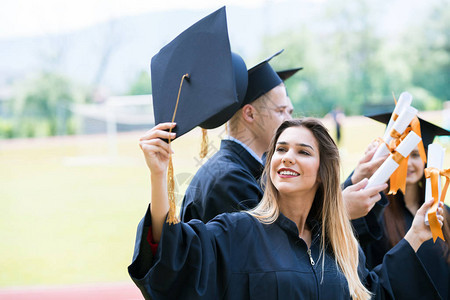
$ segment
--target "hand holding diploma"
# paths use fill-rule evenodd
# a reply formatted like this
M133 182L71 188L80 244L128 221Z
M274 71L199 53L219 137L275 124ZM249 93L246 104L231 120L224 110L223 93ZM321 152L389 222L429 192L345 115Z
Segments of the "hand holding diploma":
M428 165L425 171L426 182L425 189L425 201L432 201L432 207L426 212L425 223L430 225L434 243L439 236L443 240L445 239L441 228L443 222L439 219L442 218L442 208L439 212L439 203L441 206L444 201L450 178L450 169L443 170L442 168L445 151L439 144L430 144L428 147ZM441 176L446 176L446 182L444 187L441 191Z
M429 226L426 225L424 221L426 212L432 205L433 201L425 201L423 205L420 207L415 216L411 227L406 234L404 238L411 246L416 252L421 247L422 243L432 238L432 232ZM443 214L443 204L441 201L438 206L438 214L439 212L438 221L441 227L444 221Z

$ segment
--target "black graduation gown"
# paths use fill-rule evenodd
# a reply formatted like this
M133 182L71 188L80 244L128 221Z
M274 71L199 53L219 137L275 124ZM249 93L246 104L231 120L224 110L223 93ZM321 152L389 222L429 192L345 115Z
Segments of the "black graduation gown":
M450 264L446 262L449 260L449 251L445 256L445 249L449 248L446 243L440 239L438 239L435 245L431 239L422 244L417 253L417 255L432 279L442 299L450 299ZM367 258L367 264L369 268L378 264L383 260L383 256L391 249L387 236L387 234L384 230L384 218L381 218L380 225L383 229L383 235L380 239L362 243L361 245ZM405 232L409 230L412 224L414 217L405 205L404 198L402 193L397 193L397 200L401 202L402 213L405 223ZM445 206L447 210L450 210L449 206Z
M319 258L320 246L320 227L311 222L312 230L311 256L315 264L313 265L307 251L307 245L299 236L296 224L282 215L273 224L265 225L246 213L221 214L206 224L198 220L172 225L164 224L162 236L154 258L149 250L149 244L146 240L152 221L149 210L139 225L133 260L127 271L146 299L324 299L350 299L347 282L330 253L326 253L324 272L322 272L322 262ZM437 295L427 274L412 248L403 240L384 257L383 264L370 273L365 267L365 256L360 252L359 274L362 281L377 299L431 299Z
M186 222L192 219L199 219L206 223L220 213L233 212L254 207L258 204L263 192L258 182L263 170L262 164L255 159L248 151L239 144L230 140L222 140L220 150L203 165L197 172L186 191L183 200L181 208L181 220Z

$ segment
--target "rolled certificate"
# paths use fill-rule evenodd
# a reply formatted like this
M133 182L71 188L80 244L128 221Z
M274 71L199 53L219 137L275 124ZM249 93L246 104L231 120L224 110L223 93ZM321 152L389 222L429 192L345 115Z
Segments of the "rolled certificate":
M418 110L410 106L402 111L397 119L393 124L391 129L388 131L386 129L383 139L385 143L380 144L374 155L372 159L373 160L386 155L390 153L390 152L386 145L390 143L393 139L393 132L395 131L396 133L403 134L405 130L417 114Z
M445 149L440 146L441 145L435 144L430 144L428 147L427 168L433 168L442 169L445 153ZM425 202L432 198L432 189L431 178L427 178L425 186ZM437 193L438 199L434 199L435 202L440 200L441 194L441 178L442 177L438 176L438 189ZM425 223L429 226L428 215L429 209L425 216Z
M386 129L387 132L390 132L395 121L399 116L401 112L409 106L411 105L412 101L412 96L411 94L407 92L402 92L392 114Z
M394 153L390 155L370 178L366 187L364 188L366 189L370 187L382 184L386 182L392 174L398 167L401 160L409 155L412 150L417 146L421 139L417 134L411 131L406 137L399 145L396 149Z

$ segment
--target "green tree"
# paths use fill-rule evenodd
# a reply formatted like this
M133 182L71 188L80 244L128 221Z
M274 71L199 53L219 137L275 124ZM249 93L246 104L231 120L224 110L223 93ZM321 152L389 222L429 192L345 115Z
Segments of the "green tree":
M414 85L422 87L429 92L430 96L439 99L438 101L442 102L446 100L450 100L450 4L446 1L441 1L432 9L428 18L420 23L420 28L416 28L416 34L417 38L414 39L416 48L421 50L417 56L413 69L412 81Z
M323 17L314 24L309 24L308 27L294 28L275 37L269 37L266 41L265 48L269 48L274 45L281 46L287 50L277 60L282 62L283 67L305 66L302 74L290 79L286 84L297 111L304 115L322 116L337 106L344 107L346 114L359 114L367 103L378 101L383 98L384 91L380 87L383 83L384 70L378 55L382 42L375 29L377 10L373 10L373 3L368 0L358 0L356 1L343 1L330 3L323 13Z
M324 88L323 77L319 76L320 72L320 49L314 39L314 35L307 27L303 27L286 31L278 35L266 37L264 41L264 49L266 49L265 58L270 54L280 50L280 44L285 50L282 54L271 62L275 70L280 70L298 67L305 68L285 82L290 97L293 103L296 116L319 116L325 111L323 103L322 92Z
M70 80L61 75L50 72L44 72L32 78L16 84L17 91L12 101L13 109L14 128L15 136L26 136L30 137L38 135L49 135L64 134L74 130L67 126L71 117L70 106L73 102L84 102L85 96L83 89L74 85ZM60 124L62 119L65 124Z
M141 71L137 76L135 80L131 85L128 94L132 95L136 95L151 94L151 82L149 74L145 71Z

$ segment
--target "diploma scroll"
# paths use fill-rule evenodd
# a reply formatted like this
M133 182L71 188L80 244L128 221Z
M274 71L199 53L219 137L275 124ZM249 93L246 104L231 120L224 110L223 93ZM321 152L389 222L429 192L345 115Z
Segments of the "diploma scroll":
M373 160L386 155L390 153L390 152L386 144L389 144L394 138L392 133L395 132L399 134L403 134L406 129L413 119L417 114L418 110L410 106L402 111L397 119L393 124L391 130L386 130L382 140L386 143L380 144L374 155L372 159Z
M427 168L428 170L435 169L438 173L433 174L426 172L427 177L425 187L425 202L433 198L434 198L432 207L428 210L425 216L425 224L430 225L433 235L433 240L435 241L437 237L441 237L441 239L444 239L440 225L437 222L437 209L438 203L441 199L441 177L438 171L442 169L445 153L445 149L437 144L430 144L428 147Z
M395 121L399 116L402 111L411 105L412 101L412 96L411 94L407 92L402 92L392 114L387 126L386 129L387 132L390 132Z
M364 188L366 189L370 187L382 184L386 182L392 174L398 167L402 159L407 157L410 153L417 145L421 140L419 136L413 132L410 132L406 137L399 145L396 149L395 152L390 155L370 178L366 187Z

